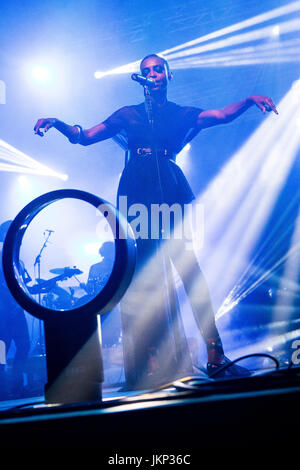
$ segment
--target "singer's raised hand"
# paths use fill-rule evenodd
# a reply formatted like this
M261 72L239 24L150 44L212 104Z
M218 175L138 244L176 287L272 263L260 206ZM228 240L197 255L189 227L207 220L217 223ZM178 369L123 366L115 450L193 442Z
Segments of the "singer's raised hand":
M54 126L57 120L56 118L40 118L42 119L38 119L37 123L35 124L34 129L35 134L40 135L38 136L43 136L50 128ZM41 129L43 129L44 133L43 133Z
M272 112L272 110L275 114L279 114L273 102L272 98L264 96L265 95L253 95L249 97L249 100L253 100L252 101L263 113L268 112Z

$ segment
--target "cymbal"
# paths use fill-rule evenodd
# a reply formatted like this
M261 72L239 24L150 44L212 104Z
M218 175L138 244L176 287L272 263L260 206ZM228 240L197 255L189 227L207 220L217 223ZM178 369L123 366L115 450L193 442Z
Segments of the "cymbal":
M80 274L84 273L80 270L76 268L65 267L63 268L54 268L48 271L51 273L60 275L63 274L68 273L73 274Z
M32 286L27 286L28 291L32 294L34 295L40 293L45 293L49 292L56 286L56 282L61 281L62 281L73 276L73 275L82 274L83 272L78 269L66 267L62 271L62 273L55 276L54 277L47 280L41 280L36 284Z
M54 268L48 271L51 273L56 274L63 274L66 268Z

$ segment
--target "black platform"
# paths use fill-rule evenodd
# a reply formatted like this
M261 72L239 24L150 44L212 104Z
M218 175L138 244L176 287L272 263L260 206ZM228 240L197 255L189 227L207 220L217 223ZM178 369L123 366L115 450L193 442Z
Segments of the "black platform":
M159 452L175 452L180 455L188 452L196 458L199 448L210 448L243 447L248 448L280 445L290 446L297 442L298 434L300 387L300 369L283 370L247 378L220 380L199 385L197 391L184 391L171 387L165 390L148 393L137 392L125 395L119 392L107 394L102 403L87 403L72 405L57 405L29 404L2 411L0 421L0 436L1 448L98 448L103 459L122 451L122 455Z

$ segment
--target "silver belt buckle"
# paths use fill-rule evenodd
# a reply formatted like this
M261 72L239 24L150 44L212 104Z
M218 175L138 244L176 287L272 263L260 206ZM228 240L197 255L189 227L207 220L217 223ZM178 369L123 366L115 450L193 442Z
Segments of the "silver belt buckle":
M152 152L151 148L138 148L137 150L137 154L141 156L147 156L152 154Z

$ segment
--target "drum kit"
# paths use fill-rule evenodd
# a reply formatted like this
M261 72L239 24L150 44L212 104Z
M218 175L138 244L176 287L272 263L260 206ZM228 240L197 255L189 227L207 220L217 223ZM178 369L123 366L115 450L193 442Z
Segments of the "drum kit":
M29 293L34 296L39 295L39 302L46 307L53 310L69 310L89 302L94 296L88 293L85 289L85 284L81 283L76 276L84 273L75 266L74 267L54 268L49 271L51 274L55 274L57 275L47 280L43 279L36 279L36 283L31 286L26 286ZM61 287L56 283L74 277L78 283L78 285L70 286L66 288Z

